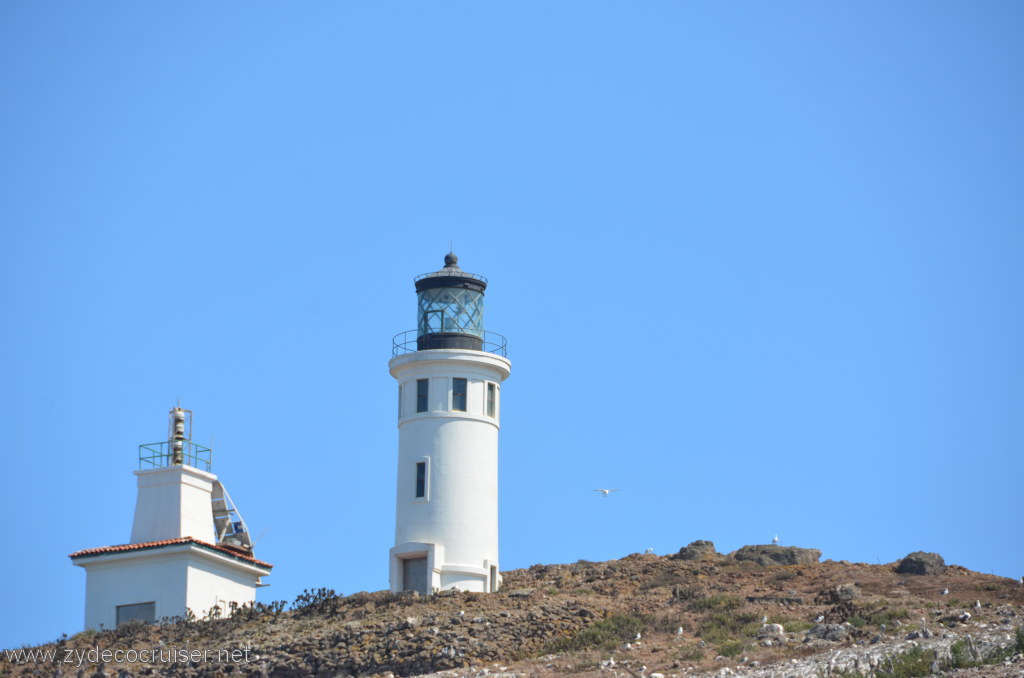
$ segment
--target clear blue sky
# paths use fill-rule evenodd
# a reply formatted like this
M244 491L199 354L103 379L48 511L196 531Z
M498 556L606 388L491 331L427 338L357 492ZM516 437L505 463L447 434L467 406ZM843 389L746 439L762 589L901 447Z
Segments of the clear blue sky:
M703 537L726 551L771 539L822 550L825 558L887 563L921 548L973 569L1014 577L1024 574L1021 534L1024 393L1024 4L1013 1L799 2L458 2L177 2L8 0L0 5L0 366L5 491L0 494L0 648L45 641L82 628L85 576L66 557L72 550L127 542L134 508L137 446L166 436L166 412L177 400L194 411L197 442L215 441L215 466L260 541L256 555L277 565L261 600L292 599L305 587L329 586L345 593L385 588L394 517L396 386L387 371L392 335L415 326L414 275L439 268L451 239L465 269L489 277L486 325L508 337L513 373L503 390L500 506L502 567L616 558L651 547L663 554ZM591 490L609 485L623 490L606 500Z

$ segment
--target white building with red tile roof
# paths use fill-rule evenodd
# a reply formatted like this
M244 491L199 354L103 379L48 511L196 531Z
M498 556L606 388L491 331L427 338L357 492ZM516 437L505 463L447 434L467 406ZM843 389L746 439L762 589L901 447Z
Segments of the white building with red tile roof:
M180 408L173 408L168 442L140 446L140 470L136 470L138 493L130 543L82 550L69 555L74 564L86 570L85 629L111 628L132 619L154 622L175 617L229 614L232 607L253 603L262 577L269 574L273 565L254 558L249 532L220 481L210 470L210 449L191 443L191 413Z

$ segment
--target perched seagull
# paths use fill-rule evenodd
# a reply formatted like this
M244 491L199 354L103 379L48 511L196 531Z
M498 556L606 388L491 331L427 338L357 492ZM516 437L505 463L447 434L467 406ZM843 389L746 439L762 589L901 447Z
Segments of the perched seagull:
M980 600L976 600L974 607L976 609L981 609L982 607L982 603L981 605Z
M603 496L608 497L611 492L620 491L617 489L595 489L594 491L600 492L603 493Z
M816 624L817 623L822 623L824 620L825 619L824 615L820 615L814 620Z
M460 611L458 614L459 617L463 617L465 616L465 612L462 610L460 610Z
M947 595L949 594L949 590L948 588L944 588L941 594L942 595Z
M654 549L652 548L648 548L647 550L646 548L645 554L652 554L654 553Z
M972 615L968 612L964 612L959 618L960 621L965 623L971 619Z
M634 640L637 641L641 640L641 636L642 637L640 632L639 631L636 635Z
M679 626L677 630L675 635L680 637L684 635L684 632L683 627Z
M884 634L886 630L886 626L885 624L881 624L880 627L880 632Z
M765 614L762 618L761 623L764 624L768 623L768 616L766 615Z
M706 646L706 642L702 639L699 643L699 647L703 647L702 648Z
M773 537L771 544L778 544L779 542L779 538L777 534Z

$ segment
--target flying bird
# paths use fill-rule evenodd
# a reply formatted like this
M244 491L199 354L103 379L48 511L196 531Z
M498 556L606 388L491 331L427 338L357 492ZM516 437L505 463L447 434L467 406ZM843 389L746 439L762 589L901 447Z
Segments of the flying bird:
M620 491L617 489L595 489L594 491L600 492L603 493L603 496L608 497L611 492Z

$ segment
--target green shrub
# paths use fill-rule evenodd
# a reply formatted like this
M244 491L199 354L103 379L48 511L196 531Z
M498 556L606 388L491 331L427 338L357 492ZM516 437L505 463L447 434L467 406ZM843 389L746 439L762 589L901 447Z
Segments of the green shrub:
M788 633L795 633L808 630L814 626L814 624L810 622L800 621L791 621L784 624L783 625L784 630Z
M876 673L877 678L922 678L931 674L931 665L935 658L934 652L921 647L916 647L906 652L890 657L888 662L882 661Z
M902 620L907 618L911 615L906 608L896 608L894 609L884 609L878 612L872 614L868 621L871 625L878 626L882 624L891 624L891 622L898 619Z
M747 646L740 642L736 641L727 641L719 645L719 651L721 655L732 658L739 656L748 646Z
M691 645L684 648L678 652L677 657L678 661L691 662L698 662L703 659L705 651L700 647L696 645Z
M690 604L690 608L694 611L731 610L740 607L744 602L738 598L722 595L710 596L712 597L694 599Z
M747 636L752 637L756 635L760 628L758 618L755 614L747 612L724 611L710 614L701 622L698 628L698 633L701 638L708 642L719 644L731 640Z
M855 615L850 617L845 620L853 627L859 629L864 627L868 623L865 619L859 616Z
M622 643L632 641L638 633L642 631L644 624L642 620L631 615L613 614L606 618L598 621L581 631L571 638L557 640L548 648L553 652L572 651L593 648L610 650Z

